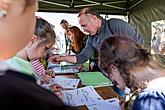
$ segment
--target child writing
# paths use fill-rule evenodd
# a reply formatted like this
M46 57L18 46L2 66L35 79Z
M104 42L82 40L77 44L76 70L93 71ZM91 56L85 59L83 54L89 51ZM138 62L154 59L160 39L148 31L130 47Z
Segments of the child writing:
M36 17L36 22L35 31L31 39L24 49L23 49L16 54L16 56L8 60L7 59L7 63L13 67L16 70L21 72L35 77L40 79L39 81L41 80L47 83L49 83L51 76L47 74L45 74L46 70L45 72L43 65L40 62L40 65L38 65L39 70L40 68L40 73L42 73L43 74L39 74L39 71L35 71L37 67L36 68L36 64L33 68L33 62L31 65L31 61L34 62L35 60L38 61L46 56L47 51L52 47L55 42L55 37L56 37L53 29L51 25L45 20L39 17ZM56 85L58 89L61 87L58 85ZM55 91L57 90L52 90ZM55 86L54 88L56 88Z

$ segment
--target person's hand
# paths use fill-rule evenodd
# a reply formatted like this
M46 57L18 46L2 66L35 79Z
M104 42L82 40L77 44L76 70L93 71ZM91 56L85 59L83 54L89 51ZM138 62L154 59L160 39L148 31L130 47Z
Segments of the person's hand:
M45 74L41 76L41 81L45 83L49 83L52 77L53 76L47 75L49 74Z
M49 57L48 61L50 61L55 64L59 64L60 62L64 61L63 56L58 55L54 55L50 57Z
M75 69L80 70L78 71L83 72L83 65L81 64L82 65L75 66Z
M64 97L62 93L63 92L55 92L55 93L62 101L64 98Z
M126 85L121 75L120 74L120 73L117 67L113 65L110 66L111 70L111 74L109 74L109 75L111 79L111 80L115 81L118 85L120 89L125 89Z
M50 86L49 89L55 93L62 101L63 98L63 94L61 93L62 89L62 86L58 84L54 84Z
M53 70L49 69L50 70L47 70L46 69L45 74L49 75L53 78L55 78L55 72Z
M50 89L51 90L55 92L61 92L62 88L62 86L58 84L54 84L49 87Z

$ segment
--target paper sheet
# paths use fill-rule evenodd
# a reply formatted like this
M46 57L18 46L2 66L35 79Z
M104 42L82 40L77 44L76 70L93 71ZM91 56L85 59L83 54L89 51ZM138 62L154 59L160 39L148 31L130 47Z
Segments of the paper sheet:
M50 62L48 64L48 68L53 70L56 74L60 74L73 73L79 72L79 71L76 67L79 65L75 65L70 63L64 62L61 64L54 64Z
M65 66L67 67L63 66L56 66L58 67L53 67L52 70L57 74L61 74L65 73L63 74L70 73L75 73L79 72L78 68L77 70L75 66Z
M115 98L110 99L106 100L98 101L94 104L89 105L91 104L87 104L87 106L88 110L121 110L121 108L119 104L119 100Z
M57 77L58 78L53 78L51 79L49 84L44 84L41 86L50 86L54 84L58 84L62 86L63 89L76 89L80 81L80 79L73 79L69 78Z
M73 90L66 91L62 91L63 97L64 95L63 99L63 102L69 105L74 106L79 106L89 104L93 104L97 102L95 101L102 100L103 100L101 97L95 90L92 86L88 86L86 87L85 87Z

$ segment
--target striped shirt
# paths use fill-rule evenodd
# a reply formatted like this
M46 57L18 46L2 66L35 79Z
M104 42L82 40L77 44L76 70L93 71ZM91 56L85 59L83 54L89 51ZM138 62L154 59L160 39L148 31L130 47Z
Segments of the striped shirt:
M31 61L32 66L35 71L36 75L42 76L41 75L45 74L45 70L44 65L39 61L41 60L34 60L36 61Z

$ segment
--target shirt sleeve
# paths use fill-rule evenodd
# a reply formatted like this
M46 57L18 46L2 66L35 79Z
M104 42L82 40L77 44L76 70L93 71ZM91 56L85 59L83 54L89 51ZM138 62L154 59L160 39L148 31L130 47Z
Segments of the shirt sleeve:
M126 22L120 19L117 19L113 18L108 21L109 22L109 26L113 34L114 35L118 35L125 36L129 37L142 45L144 45L144 40L142 36L134 29L133 28L133 27Z
M92 41L91 43L92 39L92 38L89 37L87 40L85 47L81 52L81 53L76 55L77 60L76 64L81 64L85 62L90 58L92 57L90 56L92 56L94 52L94 48L92 46Z
M35 71L35 75L36 74L40 76L45 74L45 69L43 65L40 61L41 60L33 60L35 61L31 61L32 66Z

